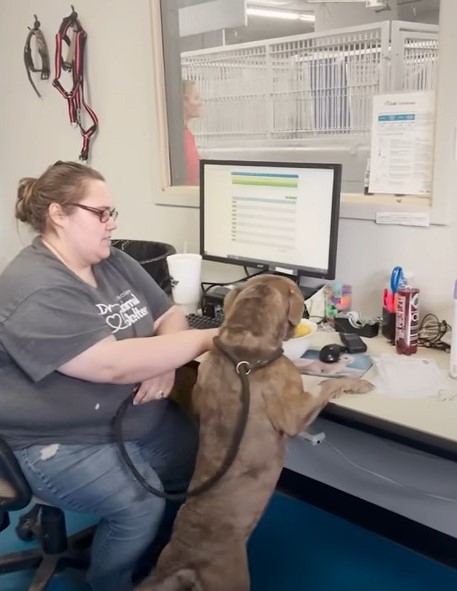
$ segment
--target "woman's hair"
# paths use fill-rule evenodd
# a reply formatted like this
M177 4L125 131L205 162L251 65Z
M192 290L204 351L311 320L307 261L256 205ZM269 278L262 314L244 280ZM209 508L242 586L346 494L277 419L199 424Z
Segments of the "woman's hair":
M182 93L183 97L186 97L196 85L196 81L189 79L186 79L182 80Z
M87 181L94 180L104 181L104 177L97 171L83 164L72 162L58 161L52 165L38 178L22 178L19 183L15 211L15 217L31 226L36 232L41 233L45 231L47 223L49 205L56 202L63 208L69 208L83 199Z

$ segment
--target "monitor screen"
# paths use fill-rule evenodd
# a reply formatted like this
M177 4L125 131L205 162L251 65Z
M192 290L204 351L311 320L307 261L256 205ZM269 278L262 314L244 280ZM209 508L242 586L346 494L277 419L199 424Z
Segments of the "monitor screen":
M335 275L336 254L341 184L341 164L324 164L242 161L200 160L200 251L204 259L264 269L273 272L333 279Z

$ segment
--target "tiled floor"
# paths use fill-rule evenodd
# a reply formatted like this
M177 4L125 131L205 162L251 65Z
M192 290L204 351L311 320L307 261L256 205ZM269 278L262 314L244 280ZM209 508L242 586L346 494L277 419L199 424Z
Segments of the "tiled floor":
M250 541L249 550L253 591L373 591L449 591L457 589L457 571L443 566L349 524L343 520L316 509L299 501L277 495L273 499L269 508ZM48 591L88 591L79 573L68 571L56 576ZM0 591L26 591L30 573L0 576ZM14 527L0 533L0 554L29 546L16 539ZM87 526L90 522L89 518L71 514L67 518L68 529L72 532Z

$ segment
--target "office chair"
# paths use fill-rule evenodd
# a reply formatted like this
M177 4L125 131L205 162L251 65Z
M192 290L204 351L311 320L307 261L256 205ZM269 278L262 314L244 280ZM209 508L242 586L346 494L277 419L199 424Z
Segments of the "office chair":
M32 501L37 502L30 512L22 516L16 529L18 536L25 541L35 539L40 543L39 547L0 556L0 575L30 569L37 569L28 591L44 591L56 571L68 567L86 570L89 562L89 549L95 527L91 527L67 538L64 513L61 509L47 504L32 496L32 492L12 451L0 436L0 533L9 525L8 512L23 509Z

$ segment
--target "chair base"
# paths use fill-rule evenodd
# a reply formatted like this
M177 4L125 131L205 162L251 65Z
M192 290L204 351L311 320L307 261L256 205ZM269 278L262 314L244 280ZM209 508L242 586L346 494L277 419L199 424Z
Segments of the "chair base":
M74 568L82 570L87 570L89 563L89 550L95 527L90 527L67 538L68 545L68 549L62 552L53 554L46 553L39 547L28 550L13 553L0 557L0 575L15 572L31 569L35 570L34 577L27 591L45 591L49 583L55 572L68 568Z

